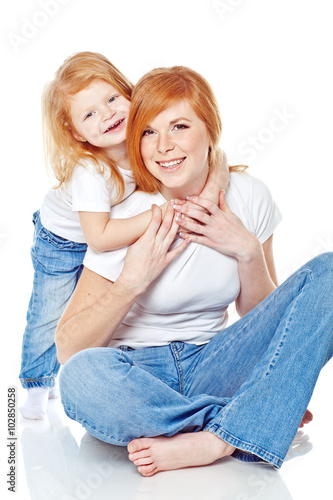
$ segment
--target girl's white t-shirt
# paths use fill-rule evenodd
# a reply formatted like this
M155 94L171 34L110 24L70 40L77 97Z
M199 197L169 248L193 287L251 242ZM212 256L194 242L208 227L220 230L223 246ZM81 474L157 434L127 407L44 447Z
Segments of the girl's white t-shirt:
M240 289L237 260L205 246L191 242L184 252L176 258L139 298L125 317L115 333L110 344L111 348L126 345L135 348L164 345L173 341L180 341L197 344L207 343L214 335L225 327L227 322L227 308L238 296ZM262 244L269 238L281 219L281 214L264 183L246 173L232 173L226 199L231 211L237 215L249 231L258 237ZM101 253L94 253L89 247L84 262L85 267L114 282L121 273L127 248ZM160 193L152 194L136 192L111 210L111 217L118 218L130 217L150 208L153 203L160 205L166 201ZM172 245L178 245L182 240L178 236Z
M109 212L117 197L117 192L115 187L110 178L110 170L106 166L103 174L98 173L93 165L89 162L84 162L83 165L77 165L69 182L63 184L60 188L49 190L44 199L40 211L41 223L45 228L61 237L74 242L85 243L85 239L80 225L78 211L97 212ZM130 170L126 170L118 167L119 171L123 177L125 190L123 199L127 198L135 189L135 183Z

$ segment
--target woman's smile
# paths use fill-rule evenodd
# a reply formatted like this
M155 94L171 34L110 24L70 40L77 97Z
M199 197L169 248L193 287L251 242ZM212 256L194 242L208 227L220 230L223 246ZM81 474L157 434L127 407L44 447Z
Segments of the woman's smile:
M156 161L156 162L161 168L166 169L171 172L173 172L182 167L186 159L186 157L183 157L183 158L160 161Z
M161 182L161 193L168 199L185 196L199 194L206 183L209 168L208 155L210 143L210 137L205 124L197 115L187 100L180 100L155 116L146 127L141 140L141 153L143 161L152 175Z

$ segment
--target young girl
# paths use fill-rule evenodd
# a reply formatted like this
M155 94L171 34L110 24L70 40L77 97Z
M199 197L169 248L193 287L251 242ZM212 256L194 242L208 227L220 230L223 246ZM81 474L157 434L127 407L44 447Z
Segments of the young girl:
M57 324L81 274L83 259L88 245L98 253L131 244L143 234L151 218L151 211L126 219L110 219L110 208L131 194L136 186L130 167L126 146L126 129L132 89L132 84L102 55L89 52L81 52L67 59L57 72L53 81L46 86L42 100L44 143L47 159L58 182L57 189L50 190L45 197L41 209L33 214L35 230L31 253L34 269L33 288L27 314L27 325L23 337L20 379L22 386L28 390L27 400L20 410L23 416L30 419L42 419L46 414L47 400L57 396L54 384L60 365L57 360L54 335ZM220 155L201 196L217 201L219 190L227 188L229 177L225 156Z

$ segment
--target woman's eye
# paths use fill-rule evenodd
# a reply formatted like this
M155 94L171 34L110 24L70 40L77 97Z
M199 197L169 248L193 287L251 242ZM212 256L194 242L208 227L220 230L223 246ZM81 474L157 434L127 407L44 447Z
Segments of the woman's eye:
M142 135L142 136L146 136L151 135L154 133L152 130L148 129L144 131Z
M183 124L177 124L174 126L175 130L180 130L187 129L188 127L187 125Z

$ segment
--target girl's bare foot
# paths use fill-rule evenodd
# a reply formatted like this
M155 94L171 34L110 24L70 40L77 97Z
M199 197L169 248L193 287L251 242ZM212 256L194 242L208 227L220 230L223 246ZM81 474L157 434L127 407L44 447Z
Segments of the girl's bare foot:
M128 446L129 455L129 459L138 467L138 471L144 476L151 476L161 471L172 470L187 467L206 465L211 463L220 458L231 455L236 449L224 441L217 436L207 431L199 431L201 432L179 434L169 437L138 438L130 442Z

